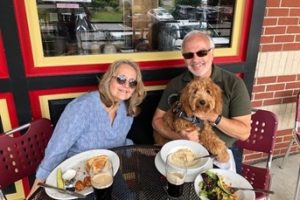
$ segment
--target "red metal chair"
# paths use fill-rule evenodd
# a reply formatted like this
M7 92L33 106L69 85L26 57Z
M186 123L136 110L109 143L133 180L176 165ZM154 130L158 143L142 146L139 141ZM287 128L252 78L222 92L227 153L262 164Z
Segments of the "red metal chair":
M242 175L249 181L253 188L269 190L271 187L271 165L275 140L275 135L277 130L278 122L277 118L275 114L269 111L263 110L258 110L251 116L251 133L249 138L245 141L238 141L237 144L240 148L245 149L252 151L265 153L267 156L267 163L265 168L253 166L253 165L242 163ZM268 198L267 194L256 192L256 199Z
M291 148L292 147L294 143L296 143L300 144L299 142L300 126L300 91L297 95L296 106L295 118L295 122L294 127L292 131L292 136L293 136L288 146L288 148L285 154L284 158L280 167L283 168L286 162L287 157L288 158Z
M298 179L297 177L296 190L294 196L294 200L297 200L299 193L300 187L299 189L300 185L300 166L299 164ZM300 142L300 139L299 140Z
M300 165L299 163L299 168L297 180L295 193L294 196L294 200L297 200L298 198L299 191L300 179ZM295 133L294 136L296 142L299 146L300 148L300 129L298 125L298 132L293 132Z
M295 142L300 148L300 91L297 95L296 106L295 118L295 122L294 127L292 131L292 136L293 136L290 142L287 150L281 165L281 168L283 168L285 164L287 158L288 158L291 148ZM300 166L299 164L299 169L297 181L296 188L294 196L294 200L298 200L297 199L299 193L300 177Z
M19 127L11 130L0 135L0 178L0 193L2 193L1 190L17 181L26 177L34 174L39 164L43 158L45 149L52 134L53 130L52 126L51 121L47 119L41 118ZM22 130L27 132L22 135Z

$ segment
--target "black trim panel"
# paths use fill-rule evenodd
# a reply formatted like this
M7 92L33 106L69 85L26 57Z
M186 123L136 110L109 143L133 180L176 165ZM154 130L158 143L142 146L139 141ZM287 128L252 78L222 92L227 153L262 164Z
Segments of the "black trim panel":
M0 79L0 92L11 92L10 81L6 79Z

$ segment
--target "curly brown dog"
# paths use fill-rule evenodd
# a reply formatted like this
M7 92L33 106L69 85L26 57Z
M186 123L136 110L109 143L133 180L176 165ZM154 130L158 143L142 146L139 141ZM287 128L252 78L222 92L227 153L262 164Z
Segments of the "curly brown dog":
M196 113L207 113L213 111L218 114L221 114L222 108L222 92L220 88L209 78L200 78L192 81L182 90L179 101L163 116L166 122L171 129L179 132L182 130L192 130L199 129L199 141L211 154L216 155L216 158L218 161L225 162L229 160L229 155L225 144L214 132L211 125L208 121L203 121L193 116ZM159 144L164 144L169 140L155 133L154 136L155 142Z

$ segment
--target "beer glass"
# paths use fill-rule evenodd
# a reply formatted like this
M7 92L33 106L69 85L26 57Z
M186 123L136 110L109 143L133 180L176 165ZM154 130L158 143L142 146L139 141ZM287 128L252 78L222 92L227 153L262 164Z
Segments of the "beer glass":
M111 196L112 191L113 177L113 169L112 162L108 159L104 167L100 170L95 172L91 170L89 171L91 178L91 184L94 190L94 192L95 200L111 200L112 198L112 194Z
M176 197L174 198L180 197L183 193L183 188L187 171L186 164L185 166L186 161L186 157L183 158L182 162L178 163L175 163L173 157L171 156L175 155L172 153L167 155L165 170L166 168L167 189L167 192L170 197Z

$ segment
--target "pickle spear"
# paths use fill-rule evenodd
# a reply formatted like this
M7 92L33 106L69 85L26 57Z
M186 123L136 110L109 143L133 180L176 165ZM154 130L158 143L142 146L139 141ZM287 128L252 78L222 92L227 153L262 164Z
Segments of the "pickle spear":
M63 189L64 189L64 182L62 178L62 172L61 168L58 168L57 171L57 178L56 176L57 182L57 187Z

